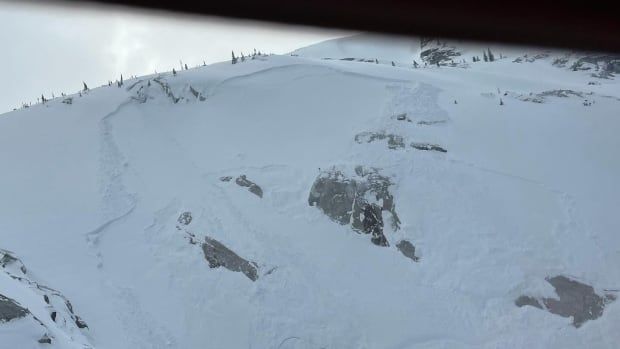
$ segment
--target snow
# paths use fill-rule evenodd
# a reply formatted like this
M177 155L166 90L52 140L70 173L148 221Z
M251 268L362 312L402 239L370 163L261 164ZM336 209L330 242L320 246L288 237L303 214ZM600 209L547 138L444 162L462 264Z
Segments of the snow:
M419 51L419 40L386 41L368 35L331 41L295 51L296 56L266 56L232 65L230 61L160 76L180 102L173 103L151 76L126 81L124 88L103 87L90 90L67 106L59 99L0 116L0 244L20 258L40 282L62 292L89 326L78 336L54 331L56 348L77 348L83 335L94 348L485 348L508 347L555 348L608 348L619 340L616 329L620 316L618 301L608 305L602 317L575 329L569 320L531 307L516 308L514 301L519 295L553 296L553 288L543 278L563 273L593 286L598 291L620 288L619 251L620 163L618 159L620 88L616 80L604 80L550 65L554 56L531 63L512 63L513 59L535 49L506 48L507 59L461 67L405 67ZM395 182L393 191L402 229L385 231L391 247L376 247L364 236L336 223L306 201L311 186L320 170L335 166L351 173L356 165L378 168ZM180 213L190 211L194 220L185 228L203 242L204 236L215 238L240 256L258 264L260 277L256 282L223 268L210 269L199 245L190 244L185 233L177 228ZM0 272L0 291L47 320L43 302ZM24 327L23 319L0 325L0 340L21 348L38 347L32 327ZM543 104L527 102L503 95L506 90L524 95L555 89L591 92L592 106L584 106L580 98L549 97ZM404 137L406 148L390 150L385 141L359 144L354 141L356 133L382 131ZM219 177L244 175L264 189L262 199L234 183L220 181ZM404 257L394 246L403 237L412 242L421 258L417 264ZM447 153L416 150L408 145L414 142L434 143L448 149ZM381 64L321 59L326 58L380 58ZM207 98L203 102L191 95L189 86ZM132 99L140 88L146 103ZM393 118L405 112L412 122ZM470 43L465 52L483 51ZM421 126L418 121L439 122Z

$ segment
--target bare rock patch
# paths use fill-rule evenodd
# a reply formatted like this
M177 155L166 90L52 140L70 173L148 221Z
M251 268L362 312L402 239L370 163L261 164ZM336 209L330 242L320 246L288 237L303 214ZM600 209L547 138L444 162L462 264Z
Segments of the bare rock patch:
M586 322L590 320L594 320L602 316L605 306L616 299L616 295L608 294L601 296L596 294L593 287L561 275L552 277L547 277L546 280L554 287L558 297L556 298L538 298L524 295L517 298L515 304L519 307L529 305L563 317L572 317L574 326L578 328Z
M234 272L241 272L252 281L256 281L258 278L257 268L255 264L250 262L236 254L236 253L215 239L209 237L205 237L205 241L202 245L202 249L204 253L204 257L208 262L210 268L216 268L223 267Z

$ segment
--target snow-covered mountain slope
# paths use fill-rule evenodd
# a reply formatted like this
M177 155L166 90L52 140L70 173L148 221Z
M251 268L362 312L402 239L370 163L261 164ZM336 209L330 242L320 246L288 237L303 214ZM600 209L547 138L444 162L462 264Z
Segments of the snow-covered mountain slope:
M512 62L527 51L514 48L498 61L411 68L407 56L414 46L390 49L363 42L343 39L297 51L298 56L264 56L125 81L123 87L106 86L0 116L0 246L28 267L27 279L50 288L60 295L48 309L41 290L11 277L19 270L5 268L0 279L0 300L0 343L13 343L11 347L111 348L611 348L618 342L620 266L620 161L616 150L620 148L620 87L616 79L593 78L590 71L552 65L559 52L530 61ZM380 64L323 58L340 56L381 57ZM1 317L25 308L33 317ZM50 321L53 306L67 322ZM36 342L47 332L52 344ZM76 315L89 327L77 326Z

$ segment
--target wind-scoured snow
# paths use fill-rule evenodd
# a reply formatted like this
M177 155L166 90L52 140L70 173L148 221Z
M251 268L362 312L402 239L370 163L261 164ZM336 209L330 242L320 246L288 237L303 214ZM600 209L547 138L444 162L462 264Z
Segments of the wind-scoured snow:
M0 294L15 300L51 328L52 344L36 343L46 331L19 318L0 324L0 343L12 343L10 348L78 348L86 344L98 349L179 348L612 348L619 342L620 301L612 301L620 288L620 159L616 151L620 148L620 86L615 78L593 77L593 71L573 70L552 64L562 53L520 63L513 60L537 49L490 47L500 60L472 63L470 55L488 47L455 43L467 65L423 65L419 40L360 37L330 41L283 56L272 55L129 80L121 87L107 86L74 95L71 105L57 99L0 116L0 248L13 252L41 284L49 286L64 296L89 327L53 327L42 296L0 271ZM383 232L388 245L376 246L364 232L335 221L307 200L314 182L326 171L337 170L352 177L360 166L388 179L399 226L389 224L390 212L383 210ZM518 307L514 302L524 295L533 299L558 299L548 279L560 276L591 286L597 295L610 295L600 316L573 325L573 320L533 306ZM529 96L545 96L541 104L523 100ZM244 268L230 267L229 255ZM209 261L206 253L212 249L219 252ZM576 91L568 94L544 92L559 90ZM356 60L377 58L378 63Z

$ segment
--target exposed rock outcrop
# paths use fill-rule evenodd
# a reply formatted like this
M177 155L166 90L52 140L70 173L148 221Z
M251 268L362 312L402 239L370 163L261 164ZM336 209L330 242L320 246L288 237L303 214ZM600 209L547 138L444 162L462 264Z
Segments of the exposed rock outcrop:
M446 153L447 151L446 149L440 146L434 144L424 143L412 143L411 146L412 147L419 150L434 151Z
M414 261L414 262L418 262L419 261L419 257L415 255L415 246L410 242L406 240L400 240L396 245L397 249L406 257Z
M570 68L574 71L583 70L593 71L592 77L605 78L612 78L616 74L620 73L620 56L616 55L602 54L588 54L575 61Z
M192 219L192 217L191 212L184 212L179 216L178 220L177 220L179 224L185 225L189 225L191 223Z
M236 184L243 187L247 187L250 192L262 198L263 194L262 188L255 183L247 179L246 175L240 175L235 181Z
M49 337L47 333L46 332L38 341L38 343L45 344L50 344L52 343L52 339Z
M0 272L5 273L14 284L13 290L18 290L22 293L27 293L27 304L20 304L10 298L11 294L0 294L0 324L18 318L27 317L36 328L41 327L46 331L50 330L49 324L45 324L32 314L29 309L33 307L44 307L49 310L49 315L57 330L71 332L71 340L90 348L88 339L79 333L77 328L82 329L87 327L85 322L76 314L70 302L61 292L40 283L31 275L27 275L25 266L12 252L0 249ZM50 343L53 338L42 336L39 343ZM73 323L78 328L73 327Z
M394 198L388 188L393 184L388 177L380 175L376 169L366 169L359 166L355 168L356 177L347 178L341 171L334 169L322 172L315 181L310 191L308 202L310 206L316 206L335 222L344 225L350 225L356 231L366 234L371 234L371 241L375 244L381 246L389 246L388 241L383 232L384 226L383 211L388 211L391 215L392 226L394 230L399 229L400 221L395 209Z
M504 94L504 96L512 97L525 102L542 103L546 102L549 97L567 98L570 97L584 98L587 94L577 91L566 89L558 89L552 90L543 91L539 93L535 93L523 94L507 91Z
M609 294L601 296L595 293L592 286L573 280L561 275L557 276L545 278L554 288L559 298L537 298L523 295L516 299L515 304L519 307L527 305L546 310L554 314L564 317L572 317L574 326L579 327L588 320L594 320L603 315L603 311L606 305L616 299L615 295Z
M405 144L404 140L402 136L392 134L388 134L384 131L376 132L370 132L366 131L360 133L355 136L355 141L360 144L365 143L370 143L378 140L382 140L387 139L387 144L389 149L393 149L404 148Z
M421 50L420 56L421 60L429 64L434 65L438 64L441 65L453 64L453 59L461 56L461 52L454 46L448 44L447 42L439 40L427 38L423 38L421 41Z
M25 275L27 273L27 269L20 259L15 256L10 252L6 250L0 249L0 267L12 273L20 272Z
M0 323L7 322L17 318L21 318L29 314L29 311L21 306L15 301L12 299L0 294Z
M256 281L258 277L257 269L255 264L248 261L241 257L218 241L209 237L205 237L205 241L202 246L205 258L208 262L210 268L216 268L223 267L231 271L237 272L241 272L252 281Z

